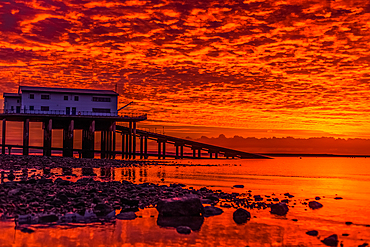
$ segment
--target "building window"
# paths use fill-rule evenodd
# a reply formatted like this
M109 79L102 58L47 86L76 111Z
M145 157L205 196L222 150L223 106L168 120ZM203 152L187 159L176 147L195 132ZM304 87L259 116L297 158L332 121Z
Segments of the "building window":
M68 96L64 96L64 100L68 100Z
M111 98L107 97L94 97L93 96L92 101L99 102L111 102Z
M110 109L98 108L94 108L92 109L94 113L110 113Z
M50 96L48 95L41 95L41 99L45 99L49 100L50 98Z
M30 106L29 110L30 109L32 112L34 110L34 106Z
M14 106L11 106L11 111L13 111L14 110Z
M19 103L19 99L18 98L17 103Z
M34 94L30 94L30 99L34 99Z
M49 106L41 106L41 111L49 111Z
M79 101L79 96L74 96L74 101Z

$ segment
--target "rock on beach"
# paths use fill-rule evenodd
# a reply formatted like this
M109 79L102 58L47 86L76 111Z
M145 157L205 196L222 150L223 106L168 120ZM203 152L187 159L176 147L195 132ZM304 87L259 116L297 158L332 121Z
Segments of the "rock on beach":
M286 215L289 210L288 206L284 203L279 203L275 204L271 204L271 209L270 213L272 214L276 214L277 215L282 216Z
M316 201L310 201L309 204L308 204L311 209L318 209L323 207L324 206L320 203Z
M246 210L242 208L238 208L233 214L233 219L236 224L242 224L246 222L251 218L251 214Z
M323 240L322 239L322 243L323 243L328 246L337 246L338 244L338 236L335 234L332 235L328 237Z
M190 195L179 197L175 197L167 199L163 199L159 200L156 208L159 213L159 215L164 216L199 216L204 214L204 208L198 196L190 194Z

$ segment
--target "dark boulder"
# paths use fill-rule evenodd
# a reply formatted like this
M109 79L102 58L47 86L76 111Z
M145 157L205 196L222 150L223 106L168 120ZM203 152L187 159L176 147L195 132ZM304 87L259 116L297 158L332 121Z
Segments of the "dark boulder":
M162 199L158 201L157 206L156 208L159 213L159 215L164 216L196 216L203 215L204 213L204 208L198 196L194 195L186 195L188 196L170 198L168 199Z
M205 206L204 209L204 217L215 216L215 215L219 215L223 213L223 210L219 208L211 206Z
M251 217L250 213L246 210L242 208L238 208L233 214L233 218L234 222L238 224L242 224L248 221Z
M136 218L136 216L135 212L134 212L130 211L132 212L120 212L116 217L117 219L126 220L132 220Z
M310 201L309 204L308 204L311 209L318 209L324 206L320 203L315 201Z
M48 215L43 215L39 216L39 219L40 223L48 223L57 222L59 220L58 216L57 216L54 214L50 214Z
M237 188L244 188L244 185L235 185L232 187Z
M98 217L102 217L107 215L111 212L113 211L113 207L107 204L103 203L101 203L97 204L94 208L94 211L93 211Z
M318 231L314 230L310 230L312 231L307 231L306 234L312 236L318 236Z
M337 246L338 244L338 238L336 234L334 234L330 236L321 241L323 243L328 246Z
M271 205L271 209L270 213L272 214L276 214L277 215L282 216L286 215L289 210L288 206L284 203L276 203L278 204L273 204Z

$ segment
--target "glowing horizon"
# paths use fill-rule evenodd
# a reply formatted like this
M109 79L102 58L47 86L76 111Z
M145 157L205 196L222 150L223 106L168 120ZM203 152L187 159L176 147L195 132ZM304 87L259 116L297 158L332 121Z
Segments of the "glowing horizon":
M208 127L216 136L223 131L230 133L252 133L258 137L276 133L281 136L304 136L369 137L370 126L367 115L369 106L370 52L369 45L370 21L370 5L365 1L308 1L298 0L276 1L228 1L221 3L217 1L169 1L62 0L14 0L0 3L0 90L4 92L15 92L19 84L34 86L85 88L114 90L116 83L120 94L119 107L131 101L135 102L131 109L147 113L151 121L146 124L154 127L158 122L165 126L172 125L194 127L194 131Z

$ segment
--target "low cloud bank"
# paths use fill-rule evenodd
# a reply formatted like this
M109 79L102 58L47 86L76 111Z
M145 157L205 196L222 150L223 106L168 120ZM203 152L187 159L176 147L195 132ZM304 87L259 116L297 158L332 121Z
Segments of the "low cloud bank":
M320 154L328 154L351 155L370 155L370 139L362 139L358 138L352 139L345 139L329 137L321 137L304 139L291 137L277 138L274 137L270 138L262 138L234 136L235 137L228 138L222 134L216 138L211 138L203 136L200 138L193 140L205 143L230 148L253 153L290 153Z

